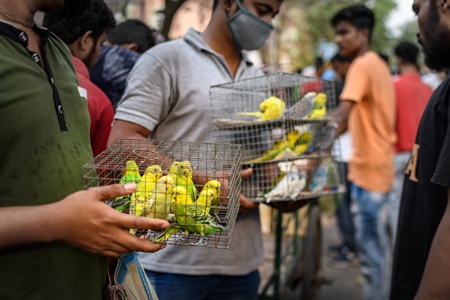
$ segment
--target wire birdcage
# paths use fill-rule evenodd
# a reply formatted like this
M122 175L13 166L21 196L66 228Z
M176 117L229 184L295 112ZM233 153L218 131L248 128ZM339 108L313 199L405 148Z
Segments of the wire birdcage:
M82 167L85 188L120 183L137 182L137 189L133 194L108 200L108 204L122 212L136 215L163 219L169 221L171 227L163 232L129 230L137 235L143 235L155 242L165 242L172 245L195 246L214 248L228 248L240 204L241 175L240 175L242 154L241 145L176 141L129 139L121 139Z
M337 165L331 154L337 124L330 121L330 115L337 107L334 82L288 73L276 73L272 74L211 87L210 91L212 120L214 125L215 142L238 144L242 146L243 154L242 163L243 167L253 167L253 176L242 180L242 193L255 202L264 202L308 199L328 194L341 193L345 191L343 172ZM339 145L335 143L335 153L340 153Z

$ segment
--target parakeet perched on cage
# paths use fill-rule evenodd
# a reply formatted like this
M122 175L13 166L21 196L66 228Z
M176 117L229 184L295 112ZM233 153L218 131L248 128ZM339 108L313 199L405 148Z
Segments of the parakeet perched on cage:
M275 120L281 118L286 108L286 105L284 101L277 97L271 96L260 103L259 107L260 111L258 112L241 112L237 113L238 115L249 116L259 117L258 121L266 121Z
M264 152L263 155L257 158L251 160L245 163L254 163L267 161L273 159L282 152L287 149L293 149L295 145L300 137L300 134L298 130L295 129L290 131L290 132L286 134L286 139L275 143L274 147Z
M135 190L131 195L129 208L130 212L128 213L138 216L146 216L147 211L149 202L154 188L157 182L161 178L162 172L162 168L158 165L150 165L146 170ZM129 229L132 234L136 233L136 229Z
M168 172L168 176L172 177L172 180L173 178L176 182L176 178L178 167L178 166L182 163L178 161L174 161L169 168Z
M175 224L171 224L170 226L163 231L157 236L151 240L152 242L157 243L162 243L167 241L171 236L175 234L184 232L185 230L180 226Z
M335 133L338 127L337 123L333 122L328 122L328 123L317 127L315 132L314 139L314 146L322 150L326 150L330 148L333 144L334 139L335 137Z
M263 196L268 204L270 202L274 199L285 200L295 200L306 185L306 174L304 171L300 172L297 166L291 162L284 163L279 163L280 170L285 173L285 175L272 190L268 193Z
M201 192L206 189L212 189L216 191L215 195L210 204L212 206L210 210L210 213L213 214L217 214L218 210L217 206L221 205L220 204L220 189L221 185L219 181L215 180L209 180L203 187Z
M202 237L201 238L196 245L204 245L203 240L206 235L210 235L218 232L222 232L226 230L225 227L215 222L213 217L210 216L209 213L204 213L204 211L193 202L186 189L181 186L176 186L172 191L172 201L175 214L178 225L185 229L185 233L198 234ZM211 189L207 189L208 192Z
M162 176L157 182L151 194L151 198L146 203L144 211L146 216L152 218L157 218L161 219L166 220L171 210L172 197L171 194L175 184L174 180L168 176Z
M315 101L316 97L317 94L314 92L310 92L305 95L292 106L284 112L285 116L292 118L298 119L302 119L308 116L311 112L314 106Z
M192 201L195 201L197 197L197 191L192 179L192 169L191 165L189 161L184 161L177 164L175 183L176 186L181 186L187 189L188 192L192 199Z
M308 116L308 119L313 120L322 120L326 113L326 107L327 97L325 93L320 93L316 95L315 99L314 106L311 112Z
M126 163L125 172L124 174L121 178L119 182L120 184L124 184L133 183L139 184L141 177L138 166L134 160L128 160ZM111 206L120 212L121 212L126 209L129 209L130 205L130 200L131 196L129 195L125 195L127 196L116 197Z
M300 136L293 148L293 153L294 151L295 155L299 156L303 154L308 150L311 145L313 139L312 134L311 132L305 132L300 135Z
M204 214L209 214L210 212L211 205L212 201L216 198L217 193L215 189L205 188L203 188L195 202L197 208L201 209Z

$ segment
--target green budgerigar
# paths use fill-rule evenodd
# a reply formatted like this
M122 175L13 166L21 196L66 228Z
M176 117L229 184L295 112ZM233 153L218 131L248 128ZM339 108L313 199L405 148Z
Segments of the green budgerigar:
M209 180L204 186L200 194L201 195L204 190L207 189L212 189L216 191L215 195L210 204L211 205L210 212L212 214L213 214L217 215L218 209L219 204L220 206L220 191L221 185L219 181L215 180ZM198 199L197 202L199 201Z
M126 163L124 176L123 174L119 182L120 184L124 184L133 183L139 184L141 177L138 166L134 160L128 160ZM126 209L129 209L130 205L130 195L125 195L127 196L116 197L111 206L120 212L121 212Z
M162 175L162 168L158 165L152 165L147 168L142 177L135 191L131 196L130 214L135 214L133 215L139 216L143 215L144 211L145 211L145 207L150 199L154 188L156 184Z
M153 190L152 195L150 199L147 203L145 207L146 216L152 218L157 218L161 219L166 220L171 210L172 195L171 194L175 184L174 180L168 176L162 176L157 182Z
M294 129L287 133L286 136L285 140L280 141L274 144L276 145L270 149L265 151L262 156L259 157L251 160L245 163L252 163L268 161L275 158L278 155L282 152L287 149L293 149L293 148L297 142L300 137L300 134L298 130Z
M225 227L215 222L213 218L201 208L194 203L185 188L181 186L176 186L172 191L172 202L176 218L178 225L185 229L185 234L191 233L192 234L198 234L202 237L195 245L204 245L203 241L205 236L213 234L217 232L222 232L226 230ZM211 189L207 189L208 192Z

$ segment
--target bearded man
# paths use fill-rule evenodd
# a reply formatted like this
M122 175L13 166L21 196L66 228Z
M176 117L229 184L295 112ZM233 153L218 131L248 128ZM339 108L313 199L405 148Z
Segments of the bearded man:
M450 299L450 240L448 236L450 232L450 208L448 204L450 197L450 113L449 107L450 93L450 80L448 76L441 85L435 90L423 114L409 163L406 169L406 175L400 209L399 221L394 260L390 298L394 300L403 299ZM450 1L434 0L414 0L413 9L418 17L419 30L418 34L419 42L422 46L425 57L425 62L431 69L444 70L450 68Z

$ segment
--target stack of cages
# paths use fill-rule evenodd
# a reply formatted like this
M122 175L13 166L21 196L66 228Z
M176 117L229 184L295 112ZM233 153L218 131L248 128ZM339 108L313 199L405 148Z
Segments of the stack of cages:
M210 93L215 142L239 144L243 149L242 168L253 167L253 175L242 181L242 193L254 202L286 201L288 200L299 201L332 194L341 194L345 192L345 180L342 169L338 163L341 155L339 143L333 140L338 125L331 121L330 115L337 107L334 82L288 73L275 73L267 75L211 87Z
M144 217L158 218L169 221L171 227L161 232L149 230L143 231L130 229L131 233L148 238L153 242L187 246L196 246L212 248L228 248L240 204L239 195L241 188L240 168L242 161L242 151L240 145L155 140L121 139L82 167L85 188L119 183L124 184L132 182L137 183L136 191L127 196L110 199L107 203L118 211Z

